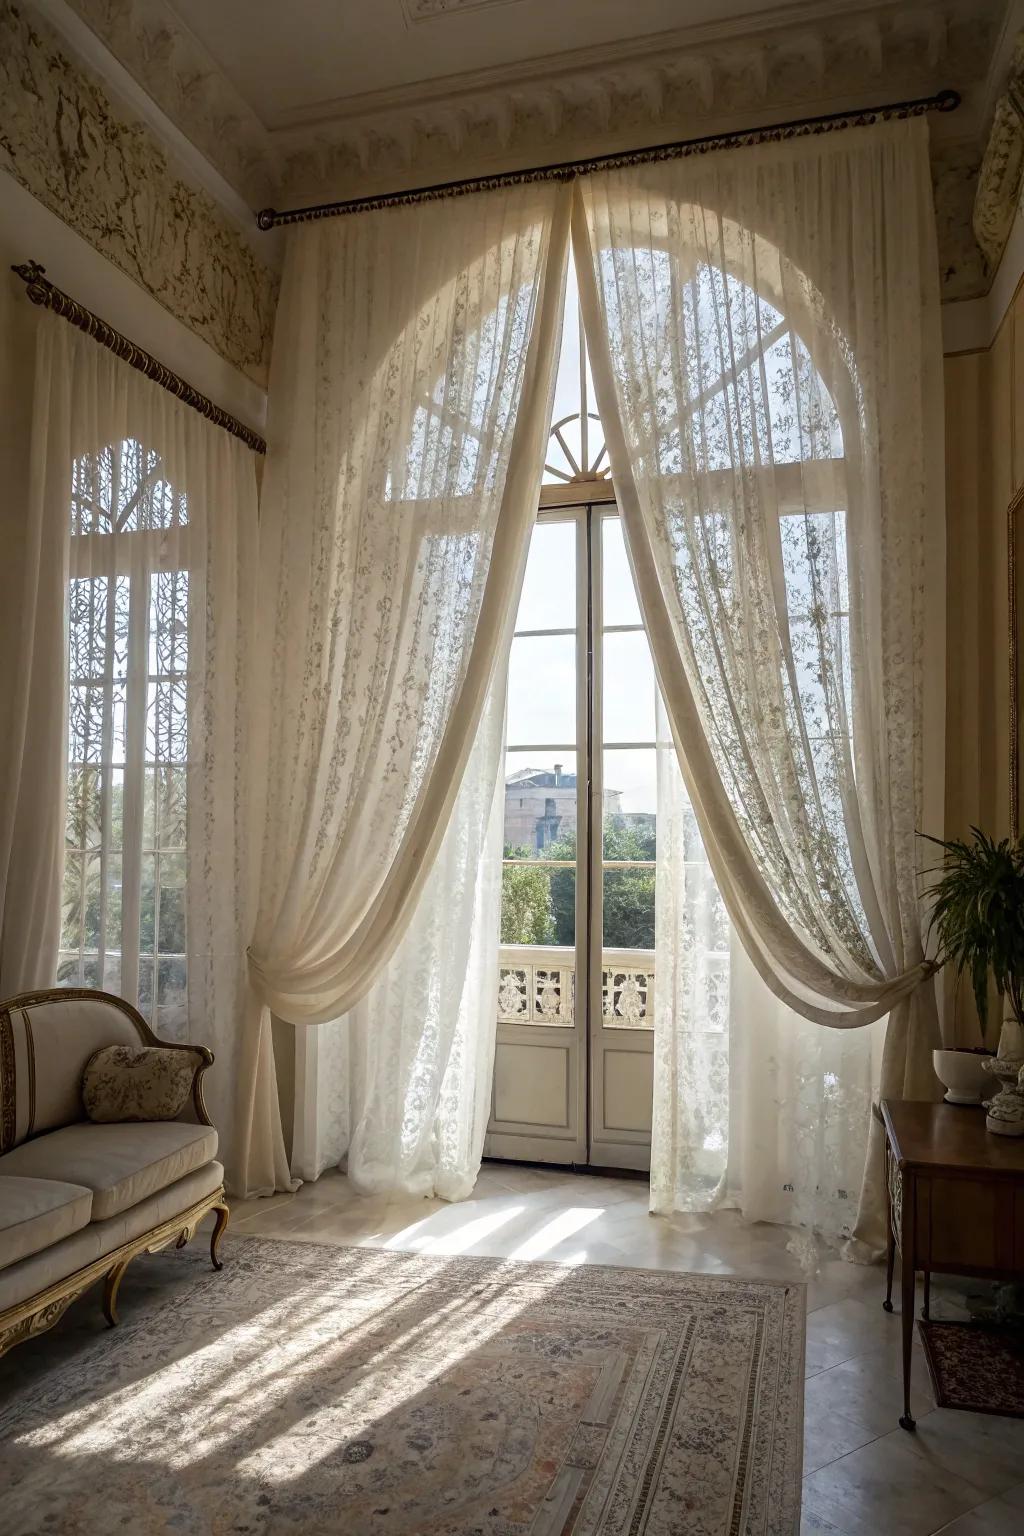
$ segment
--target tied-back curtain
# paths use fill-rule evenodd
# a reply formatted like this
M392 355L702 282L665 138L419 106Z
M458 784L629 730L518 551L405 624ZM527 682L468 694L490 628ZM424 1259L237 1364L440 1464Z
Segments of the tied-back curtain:
M259 676L265 679L259 754L267 775L255 829L262 846L258 915L250 955L254 1034L266 1040L271 1012L295 1025L328 1023L363 1000L402 937L447 828L521 582L546 437L568 233L570 192L554 185L521 187L456 201L374 212L300 229L290 242L274 346L267 473L262 512ZM255 1085L249 1188L254 1193L287 1182L265 1070Z
M810 1020L839 1027L890 1016L881 1076L883 1094L931 1093L930 1047L938 1039L934 992L925 958L915 830L940 825L944 589L937 272L926 126L917 121L593 176L581 183L573 227L589 346L633 568L688 792L719 890L746 952L775 996ZM690 1113L681 1093L655 1123L654 1169L670 1143L666 1122ZM865 1211L876 1215L878 1190L871 1186Z
M249 721L243 664L251 652L257 565L257 496L252 451L52 314L38 316L28 528L40 555L29 703L50 733L45 757L25 763L18 813L24 838L38 837L38 878L12 888L41 891L35 928L21 937L27 966L5 983L99 987L135 1003L162 1037L206 1043L217 1057L205 1089L229 1170L237 1166L234 1111L244 1049L239 1026L246 983L245 946L252 919L243 805Z

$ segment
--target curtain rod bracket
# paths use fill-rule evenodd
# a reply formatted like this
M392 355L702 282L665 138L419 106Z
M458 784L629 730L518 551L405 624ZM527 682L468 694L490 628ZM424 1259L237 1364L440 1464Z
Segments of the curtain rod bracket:
M386 193L283 210L266 207L255 215L258 228L264 232L280 226L308 222L360 212L414 204L536 182L569 180L583 174L705 154L716 150L789 140L888 120L915 117L931 112L950 113L962 104L959 92L947 88L929 96L682 140L621 152L613 152L582 160L562 162Z
M31 259L23 264L12 264L11 270L25 283L27 296L36 305L47 308L72 324L124 361L216 425L238 438L256 453L266 454L266 443L263 437L217 405L153 356L52 283L45 276L45 266Z

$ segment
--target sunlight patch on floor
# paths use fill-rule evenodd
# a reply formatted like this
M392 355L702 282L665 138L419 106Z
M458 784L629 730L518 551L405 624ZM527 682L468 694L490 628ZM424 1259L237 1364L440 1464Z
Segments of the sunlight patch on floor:
M585 1226L603 1214L603 1207L571 1207L549 1221L508 1256L515 1260L535 1260L543 1257L553 1248L578 1232Z

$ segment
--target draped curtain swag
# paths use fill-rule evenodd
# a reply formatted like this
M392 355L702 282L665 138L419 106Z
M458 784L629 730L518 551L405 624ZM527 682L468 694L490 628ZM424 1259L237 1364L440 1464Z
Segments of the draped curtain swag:
M890 1015L880 1076L882 1093L925 1097L935 1091L929 1052L938 1039L935 992L925 954L916 829L941 827L944 558L937 266L925 124L890 123L846 135L723 153L706 160L595 175L581 182L573 213L573 240L597 393L636 582L686 786L710 865L734 927L761 978L784 1004L821 1025L856 1027ZM652 1196L656 1209L672 1209L688 1176L681 1150L701 1140L682 1086L694 1044L684 1009L658 1019ZM862 1204L861 1232L878 1242L880 1195L874 1158Z
M452 204L388 211L300 229L289 243L272 366L268 459L261 522L261 625L256 671L263 680L256 755L267 771L252 823L262 851L258 910L250 953L250 1031L261 1043L261 1071L243 1111L252 1121L247 1189L252 1193L289 1185L280 1130L274 1126L270 1013L297 1025L327 1023L359 1005L398 947L448 826L519 590L539 484L568 239L570 191L558 186L526 186Z

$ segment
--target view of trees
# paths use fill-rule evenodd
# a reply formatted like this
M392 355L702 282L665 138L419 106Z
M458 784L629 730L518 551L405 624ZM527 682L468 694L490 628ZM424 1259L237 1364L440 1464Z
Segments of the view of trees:
M548 945L571 946L575 944L575 869L551 868L535 858L530 864L506 865L503 870L501 942L507 945ZM652 867L605 870L603 941L610 948L653 949L655 920L655 872ZM653 860L655 856L655 827L631 824L612 814L604 819L604 857L609 860ZM546 860L575 860L577 853L575 828L545 850ZM534 850L506 845L504 857L530 859Z

